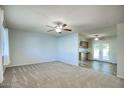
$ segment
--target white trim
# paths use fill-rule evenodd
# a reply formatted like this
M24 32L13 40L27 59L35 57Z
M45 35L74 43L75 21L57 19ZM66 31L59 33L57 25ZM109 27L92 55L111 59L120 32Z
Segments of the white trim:
M44 59L46 60L40 59L31 59L34 61L28 60L23 60L24 63L21 64L20 62L16 64L12 64L5 66L8 67L20 66L27 65L36 64L49 62L55 62L57 60L53 59ZM13 61L12 61L12 63L17 63Z
M124 79L124 76L117 75L118 78Z

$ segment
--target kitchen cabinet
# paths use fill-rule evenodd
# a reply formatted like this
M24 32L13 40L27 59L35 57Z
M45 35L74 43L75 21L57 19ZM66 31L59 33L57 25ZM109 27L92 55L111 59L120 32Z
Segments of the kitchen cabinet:
M88 49L88 42L84 41L80 41L80 45L79 58L80 61L84 61L88 60L88 54L89 56Z
M88 42L84 41L80 41L80 47L83 48L88 48Z
M80 61L84 61L88 60L88 57L89 53L85 53L79 52L79 59Z

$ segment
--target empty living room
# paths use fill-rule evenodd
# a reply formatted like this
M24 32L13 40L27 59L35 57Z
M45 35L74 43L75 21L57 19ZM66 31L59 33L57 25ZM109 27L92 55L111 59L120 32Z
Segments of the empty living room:
M124 88L124 27L124 5L0 5L0 88Z

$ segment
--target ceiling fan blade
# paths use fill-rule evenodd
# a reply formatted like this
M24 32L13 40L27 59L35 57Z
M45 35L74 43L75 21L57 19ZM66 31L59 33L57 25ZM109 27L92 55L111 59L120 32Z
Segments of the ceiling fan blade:
M72 29L64 29L62 30L68 31L72 31Z
M52 28L56 28L48 25L47 25L45 26Z
M53 29L51 30L46 31L48 32L55 31Z
M63 24L62 27L66 27L67 25L68 24Z

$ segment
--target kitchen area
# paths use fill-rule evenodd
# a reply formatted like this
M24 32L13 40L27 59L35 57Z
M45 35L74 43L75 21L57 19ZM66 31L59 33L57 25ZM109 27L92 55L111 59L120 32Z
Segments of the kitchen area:
M88 42L86 41L80 41L79 46L79 65L84 63L89 60L88 58L89 54L88 47Z
M89 44L86 36L81 34L79 34L79 66L85 65L87 61L89 61L90 52L89 49Z

